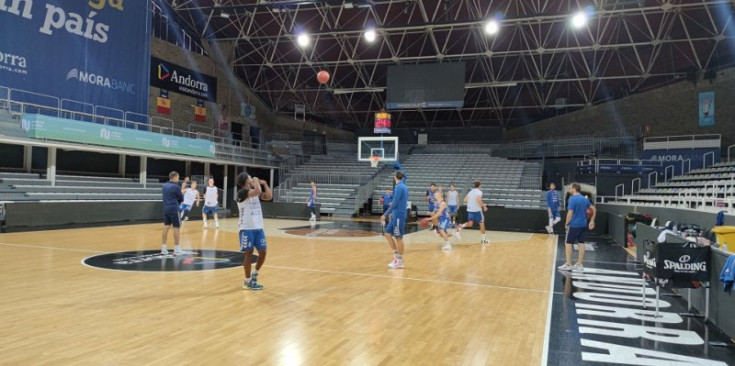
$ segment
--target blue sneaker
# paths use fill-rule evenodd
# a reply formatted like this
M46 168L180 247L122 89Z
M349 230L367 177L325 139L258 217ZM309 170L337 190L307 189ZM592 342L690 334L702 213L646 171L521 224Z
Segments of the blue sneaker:
M243 285L243 289L254 290L262 290L263 286L257 283L256 277L252 277L250 281L245 281Z

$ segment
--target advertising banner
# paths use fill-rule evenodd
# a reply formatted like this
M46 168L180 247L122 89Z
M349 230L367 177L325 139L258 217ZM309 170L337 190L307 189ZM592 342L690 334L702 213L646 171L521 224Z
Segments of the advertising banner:
M14 100L57 107L61 103L68 109L89 112L90 105L102 106L119 111L120 115L128 111L146 115L148 110L148 66L150 54L150 18L147 5L127 0L99 0L77 1L47 0L0 1L0 23L5 31L0 32L0 85L20 91L10 93Z
M22 121L22 125L30 138L62 141L152 151L206 157L211 158L215 157L215 144L211 141L200 139L193 139L125 128L104 125L36 114L25 114Z
M704 91L699 93L698 104L698 114L699 126L714 126L715 122L715 95L714 91Z
M216 78L160 59L155 57L151 57L150 70L150 84L155 87L196 98L206 100L212 102L216 102L216 93L217 85Z
M656 279L658 285L667 288L692 288L696 286L695 281L704 282L709 281L710 275L710 257L711 251L710 247L683 247L682 244L646 242L645 247L645 253L643 258L644 266L644 272L649 276Z

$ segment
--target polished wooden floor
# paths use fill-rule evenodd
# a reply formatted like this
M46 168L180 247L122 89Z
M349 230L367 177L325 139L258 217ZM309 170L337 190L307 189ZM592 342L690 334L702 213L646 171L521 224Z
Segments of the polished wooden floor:
M304 223L268 219L269 256L260 278L264 292L242 291L242 268L212 271L155 273L108 271L82 266L81 260L96 253L160 248L159 224L0 234L0 289L0 365L492 365L539 365L542 359L555 240L546 235L488 232L492 245L478 246L479 233L467 231L451 253L442 252L437 237L424 231L407 236L406 270L387 270L391 255L383 238L305 238L286 234L277 229ZM238 250L235 220L227 220L220 230L203 230L199 223L189 223L182 232L183 247Z

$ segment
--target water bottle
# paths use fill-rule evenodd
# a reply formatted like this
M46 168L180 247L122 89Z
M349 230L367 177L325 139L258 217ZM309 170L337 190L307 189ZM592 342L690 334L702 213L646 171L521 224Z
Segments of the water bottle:
M722 248L723 251L727 253L729 253L727 243L723 243Z

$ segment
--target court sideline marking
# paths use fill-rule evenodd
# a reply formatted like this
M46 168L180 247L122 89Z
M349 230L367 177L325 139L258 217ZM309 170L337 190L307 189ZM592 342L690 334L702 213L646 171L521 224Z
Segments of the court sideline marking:
M97 250L82 249L68 248L54 247L34 245L14 244L4 243L0 243L0 245L15 247L30 248L41 249L56 250L71 251L89 253L109 253L109 252Z
M296 271L300 271L331 274L337 274L378 278L399 279L410 281L444 284L461 285L471 287L478 287L499 289L532 293L546 293L549 291L543 290L505 286L486 284L482 284L443 280L396 276L364 273L358 272L327 270L304 268L283 266L269 265L263 267L270 268ZM0 243L2 245L16 247L69 251L92 253L117 253L104 251L55 247L39 246L16 244ZM234 269L240 267L233 267L227 269ZM165 272L154 272L157 273L167 273ZM117 271L121 273L126 271ZM135 271L127 271L130 272L137 272ZM180 273L178 272L170 272L173 273Z
M558 241L558 237L555 237L555 247L552 265L551 266L551 279L549 288L548 293L549 294L547 310L547 318L545 330L544 344L542 352L541 366L545 366L548 365L548 354L549 350L550 334L552 311L552 306L555 293L554 292L557 258L559 245Z

